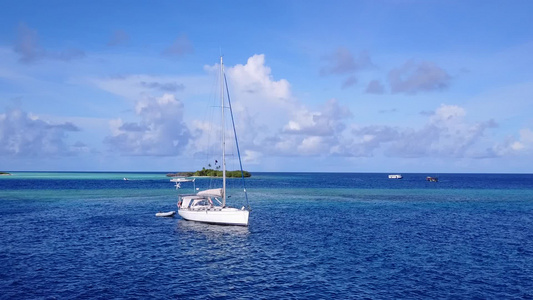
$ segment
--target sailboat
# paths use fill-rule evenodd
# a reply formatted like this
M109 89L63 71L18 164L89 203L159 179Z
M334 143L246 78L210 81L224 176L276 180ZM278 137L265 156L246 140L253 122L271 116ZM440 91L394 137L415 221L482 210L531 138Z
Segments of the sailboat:
M178 195L178 213L184 220L223 225L229 225L248 226L250 210L246 189L244 182L244 174L242 169L242 165L231 105L226 79L224 71L223 59L221 56L220 61L220 92L221 112L222 134L222 187L199 191L194 194L182 195ZM226 149L225 118L225 110L227 107L230 111L236 147L241 171L244 193L247 205L240 208L234 208L226 205ZM227 92L227 98L228 106L225 106L225 92Z

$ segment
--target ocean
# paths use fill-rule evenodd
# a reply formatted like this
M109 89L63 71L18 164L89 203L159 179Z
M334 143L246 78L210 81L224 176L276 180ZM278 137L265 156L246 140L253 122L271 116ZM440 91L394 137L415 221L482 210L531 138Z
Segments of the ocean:
M533 174L404 174L401 180L388 179L387 174L345 173L254 173L246 182L252 212L249 227L216 226L184 221L177 215L173 218L156 218L156 212L176 210L177 191L164 173L70 173L14 172L12 176L0 176L0 299L355 299L533 299ZM228 202L240 207L243 203L238 180L231 179ZM212 180L201 178L196 181L197 188L207 187ZM439 177L439 182L425 181L427 175Z

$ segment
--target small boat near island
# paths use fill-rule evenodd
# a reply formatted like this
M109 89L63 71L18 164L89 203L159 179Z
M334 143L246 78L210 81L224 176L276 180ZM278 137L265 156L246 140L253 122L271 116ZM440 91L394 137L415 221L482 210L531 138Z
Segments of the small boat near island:
M177 190L181 188L181 183L186 182L193 182L194 185L195 180L195 178L180 177L176 177L170 180L170 181L175 183L175 186ZM194 186L194 190L196 190L195 186Z
M388 178L391 179L401 179L404 177L400 174L394 174L392 175L388 175Z
M426 181L433 182L438 182L438 177L434 177L428 176L426 177Z

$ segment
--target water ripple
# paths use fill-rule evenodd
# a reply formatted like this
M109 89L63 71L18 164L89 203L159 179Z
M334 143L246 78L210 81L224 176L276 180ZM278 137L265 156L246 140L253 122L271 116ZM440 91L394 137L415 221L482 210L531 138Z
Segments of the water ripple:
M214 226L185 221L178 218L156 218L153 213L162 208L175 209L175 191L162 192L158 183L151 187L150 181L144 182L134 193L127 189L109 190L109 182L90 182L80 191L62 188L71 181L50 181L42 199L25 183L15 184L15 190L5 187L0 197L0 299L62 299L66 298L123 299L147 298L156 299L328 299L463 298L502 299L533 297L533 189L523 189L523 181L508 186L522 188L506 191L500 181L498 190L469 187L465 189L408 189L372 187L375 183L364 177L346 178L339 187L315 188L319 175L284 175L282 180L297 187L276 189L272 178L259 178L250 196L255 199L249 227ZM364 184L368 185L359 189L343 185Z

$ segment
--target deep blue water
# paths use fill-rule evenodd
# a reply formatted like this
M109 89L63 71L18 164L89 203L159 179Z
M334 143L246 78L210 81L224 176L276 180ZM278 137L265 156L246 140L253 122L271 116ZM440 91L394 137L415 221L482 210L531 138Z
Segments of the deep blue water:
M420 298L473 299L533 299L533 175L491 174L404 174L403 180L388 180L387 174L295 173L257 173L246 182L252 210L249 228L205 225L174 218L155 218L156 211L176 210L176 191L163 173L16 173L12 176L0 177L0 299L62 299L66 298L127 299L143 298L158 299L390 299ZM426 175L439 175L439 182L431 183L424 180ZM205 188L210 180L198 178L196 187ZM237 195L229 200L241 205L243 198Z

